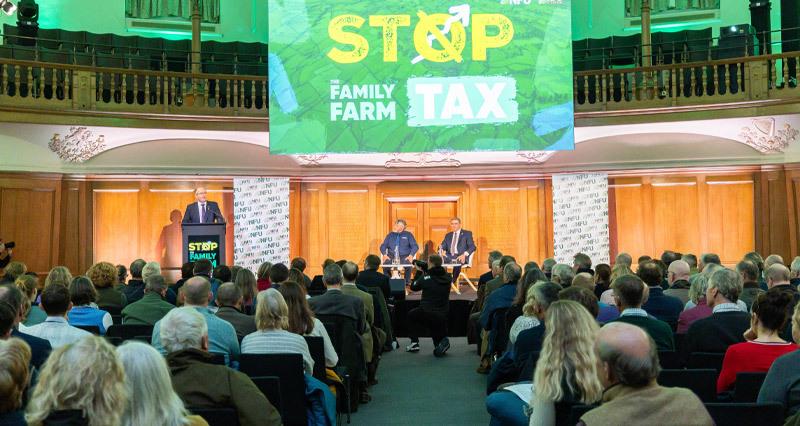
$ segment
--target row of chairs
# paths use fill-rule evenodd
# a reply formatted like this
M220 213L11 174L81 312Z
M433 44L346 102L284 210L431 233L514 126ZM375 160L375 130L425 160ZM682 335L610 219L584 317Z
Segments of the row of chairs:
M704 403L705 407L709 413L716 426L739 426L743 425L754 426L773 426L783 424L784 418L784 408L781 404L775 403L758 404L756 403ZM572 407L569 420L566 424L577 424L580 418L588 411L596 407L592 405L577 405Z
M666 387L677 387L686 388L692 391L704 402L717 402L721 399L730 400L734 402L745 403L756 402L758 395L766 377L766 373L760 372L746 372L737 374L734 391L729 395L720 398L716 391L718 372L713 369L663 369L659 375L658 380L659 384Z

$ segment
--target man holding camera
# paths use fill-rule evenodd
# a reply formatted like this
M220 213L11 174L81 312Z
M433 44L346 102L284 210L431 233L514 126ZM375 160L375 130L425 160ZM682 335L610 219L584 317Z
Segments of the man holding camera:
M411 342L406 348L406 352L416 352L420 351L419 337L425 328L429 329L435 348L433 352L436 357L444 356L450 345L447 336L447 327L449 304L450 287L452 280L451 275L442 267L443 261L442 257L436 254L431 254L426 262L415 260L413 264L417 271L413 282L410 287L412 291L423 291L419 307L410 310L407 315L409 328L409 335Z
M11 262L11 258L12 250L15 246L14 242L4 243L0 238L0 269L4 268Z

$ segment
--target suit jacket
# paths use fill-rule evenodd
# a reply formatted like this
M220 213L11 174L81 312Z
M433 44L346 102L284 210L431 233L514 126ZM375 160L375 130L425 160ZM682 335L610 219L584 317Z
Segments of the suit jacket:
M256 328L254 316L247 315L233 307L227 306L222 306L214 315L231 323L236 331L237 337L240 341L247 335L256 331Z
M440 246L441 249L447 258L453 258L465 253L466 252L469 256L475 251L476 247L473 240L472 232L461 228L459 237L456 243L456 253L450 253L454 233L450 232L446 234L443 241Z
M412 233L408 231L403 231L399 233L394 232L390 232L385 238L383 242L380 246L380 251L382 255L386 255L388 253L389 258L393 258L396 245L399 249L399 254L402 259L415 254L419 248Z
M650 291L648 301L641 307L649 314L662 321L667 322L674 330L677 326L679 316L685 305L676 297L665 295L663 289L659 287L650 287Z
M344 294L339 288L331 288L321 295L313 297L308 300L310 306L313 312L317 315L341 315L355 320L358 332L362 335L366 329L366 319L364 303L360 298Z
M374 326L375 314L372 295L357 288L354 283L353 285L342 284L340 291L346 295L357 297L362 301L364 308L364 316L366 327L365 331L362 334L364 344L363 347L365 355L365 359L367 363L371 362L372 358L373 345L372 332L371 328Z
M389 280L389 277L375 270L365 270L360 272L356 280L356 284L365 287L379 287L383 294L384 300L388 303L391 292Z
M202 223L214 223L215 221L218 223L224 223L224 219L217 203L212 201L206 201L206 213ZM187 206L183 218L182 223L201 223L198 203L194 202ZM216 213L219 216L215 216L212 212Z
M11 337L19 338L26 342L30 346L32 354L30 364L40 370L41 370L44 363L52 350L52 346L48 340L44 339L20 332L16 329L12 329Z

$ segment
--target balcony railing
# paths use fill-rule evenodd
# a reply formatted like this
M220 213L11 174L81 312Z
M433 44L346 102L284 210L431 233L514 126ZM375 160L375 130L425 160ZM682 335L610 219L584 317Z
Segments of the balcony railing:
M573 73L575 112L614 111L668 108L670 112L676 107L706 105L721 105L755 101L790 102L800 102L800 88L797 83L800 52L787 53L702 62L691 62L657 66L610 70L584 71Z

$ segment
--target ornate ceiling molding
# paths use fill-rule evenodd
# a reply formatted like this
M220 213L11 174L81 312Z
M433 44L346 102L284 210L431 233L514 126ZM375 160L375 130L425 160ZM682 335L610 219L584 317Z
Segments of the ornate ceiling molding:
M385 168L407 168L430 167L460 167L462 162L454 158L456 152L448 151L440 152L428 152L404 154L405 153L394 153L390 154L392 158L384 163Z
M791 142L795 141L800 133L797 129L793 128L788 122L779 127L773 117L752 119L752 125L748 127L743 127L738 135L743 139L743 143L755 149L763 154L770 154L783 153L788 147Z
M525 159L529 165L535 165L542 164L551 158L555 153L555 151L518 151L516 155Z
M298 155L294 156L298 161L301 166L312 167L317 167L321 166L321 161L329 157L325 154L311 154L309 155Z
M74 163L80 163L85 162L106 149L105 136L101 135L96 136L86 127L80 127L74 126L69 128L68 132L63 139L59 133L55 133L51 139L48 145L51 151L57 154L61 160Z

